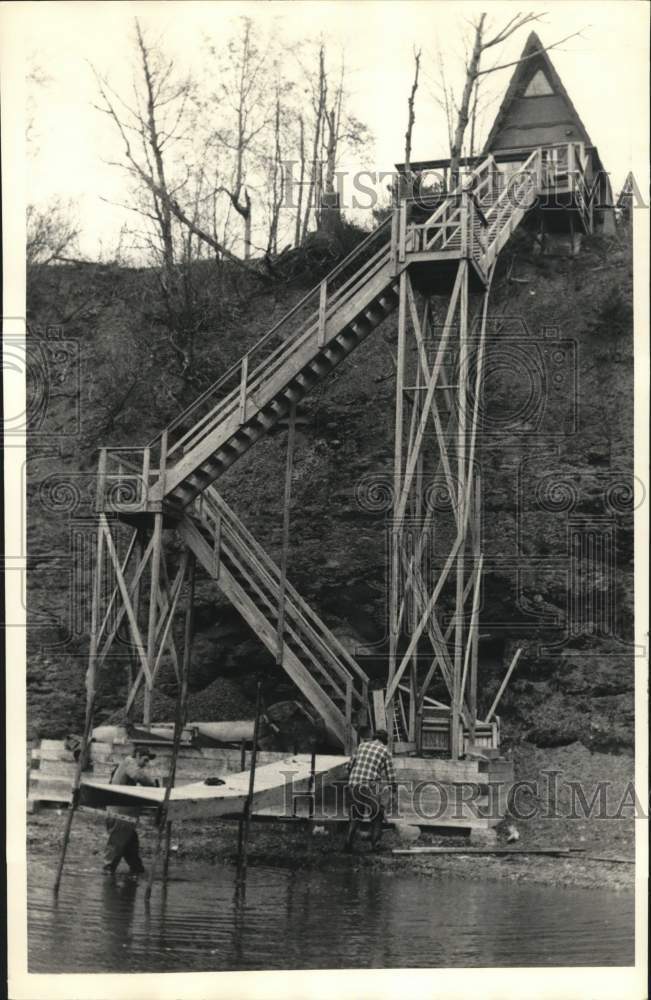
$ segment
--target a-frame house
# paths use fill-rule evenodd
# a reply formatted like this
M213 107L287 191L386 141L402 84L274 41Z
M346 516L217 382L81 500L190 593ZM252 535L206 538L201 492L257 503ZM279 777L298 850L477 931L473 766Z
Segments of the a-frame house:
M492 153L499 161L511 156L516 164L538 147L544 148L547 161L556 168L559 178L578 170L583 176L592 204L593 220L598 226L603 220L604 212L612 213L613 197L610 183L597 150L549 55L537 34L530 32L484 146L482 157ZM561 202L566 209L569 205L570 198L564 198ZM558 184L556 196L563 194Z

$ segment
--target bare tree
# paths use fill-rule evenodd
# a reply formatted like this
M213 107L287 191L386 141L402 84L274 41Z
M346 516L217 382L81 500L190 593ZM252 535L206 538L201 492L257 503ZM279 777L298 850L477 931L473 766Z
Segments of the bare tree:
M305 240L309 225L311 214L320 192L320 179L321 163L319 154L321 148L327 97L327 80L325 68L325 50L322 43L319 48L318 61L318 70L316 81L312 81L313 132L312 139L312 158L310 166L310 179L308 184L306 204L301 233L301 243Z
M28 268L38 264L42 265L70 260L70 254L76 252L79 229L72 220L72 206L55 199L41 208L29 203L26 210L26 258Z
M263 160L269 130L273 133L276 105L272 97L274 89L270 84L270 74L275 68L271 42L260 46L255 35L251 19L245 16L242 20L242 29L239 40L229 42L225 59L221 59L217 106L220 122L214 131L219 143L229 154L231 163L230 178L218 188L227 195L234 210L243 222L244 260L250 260L252 247L252 221L253 207L250 178Z
M528 53L525 57L504 63L497 62L489 66L484 66L484 59L488 51L501 45L510 37L526 25L539 20L542 15L517 13L499 30L487 36L487 15L483 12L472 25L472 43L467 50L464 71L464 83L460 98L456 99L452 88L446 78L446 71L440 52L438 63L440 82L438 101L445 111L450 147L450 184L453 189L458 184L460 162L467 130L470 123L470 148L473 156L476 141L478 116L480 108L479 91L482 80L488 75L530 59L544 51L550 51L581 32L575 32L549 45Z
M300 172L298 184L298 200L295 223L294 244L299 246L301 239L302 204L306 162L305 159L305 124L303 115L299 113L298 118L299 129L298 144L298 151L300 167Z
M408 101L408 119L407 128L405 134L405 171L408 175L410 171L413 129L415 121L415 99L419 83L420 64L422 51L419 49L414 51L414 60L415 64L414 77Z
M267 199L268 221L268 235L266 251L267 255L276 254L278 249L278 232L283 192L283 133L284 117L280 77L276 79L275 89L275 103L273 119L273 133L272 154L267 159Z
M306 236L313 209L317 229L335 229L340 222L341 212L336 181L339 157L344 148L358 151L371 140L371 135L366 125L354 116L349 109L349 96L346 86L346 66L342 57L337 81L331 85L327 61L327 51L321 43L318 52L318 69L316 73L307 74L310 79L312 94L312 157L307 202L303 219L302 239Z
M193 83L188 77L178 78L173 60L165 58L160 50L147 43L136 20L136 44L139 60L140 73L134 81L132 97L127 99L118 94L104 77L94 70L101 102L94 106L113 121L123 145L123 160L108 162L124 169L133 181L137 196L128 208L140 214L156 232L168 284L173 287L174 238L170 223L173 219L211 249L219 259L224 258L240 264L240 258L226 247L214 231L209 231L192 207L181 204L180 200L186 193L192 167L187 164L183 176L171 178L170 163L184 163L183 150L190 148L196 126L192 100Z

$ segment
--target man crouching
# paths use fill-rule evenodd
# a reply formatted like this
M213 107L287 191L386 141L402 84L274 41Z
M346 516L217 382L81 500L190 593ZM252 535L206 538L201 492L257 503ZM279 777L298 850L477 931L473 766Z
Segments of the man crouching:
M388 735L385 729L377 729L373 738L367 726L360 730L360 743L352 757L349 764L348 790L349 800L349 825L345 848L348 852L352 851L355 835L361 821L370 821L371 848L378 851L381 837L384 814L382 794L387 784L394 792L396 788L396 778L391 756L387 748Z

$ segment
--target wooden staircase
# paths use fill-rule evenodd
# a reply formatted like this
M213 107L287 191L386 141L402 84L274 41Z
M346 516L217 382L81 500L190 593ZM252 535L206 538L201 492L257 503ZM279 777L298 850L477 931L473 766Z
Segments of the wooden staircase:
M179 522L177 529L183 541L194 553L201 565L252 628L323 720L328 734L349 752L355 740L354 723L357 713L367 705L367 676L316 614L287 581L282 590L280 570L213 487L209 487ZM281 599L284 604L284 623L282 644L278 632L278 618Z
M538 148L523 165L515 184L504 185L491 155L422 222L410 221L411 204L403 200L396 210L265 335L251 350L170 424L161 435L144 448L102 448L97 483L97 510L136 524L138 531L156 514L158 545L162 527L173 527L324 720L327 733L349 751L355 743L353 719L367 708L367 676L289 583L283 583L278 568L210 485L357 347L398 305L401 272L413 263L436 270L442 261L447 269L467 259L485 289L498 254L544 187L542 155ZM395 736L404 742L406 726L397 718Z
M536 199L541 183L541 153L537 149L524 164L517 181L501 190L495 162L490 155L458 189L448 196L425 223L407 223L409 204L403 201L399 209L369 236L229 370L145 448L102 448L98 481L98 509L121 513L164 510L178 514L287 414L291 408L332 372L397 306L399 273L412 262L471 259L478 275L486 279L500 251Z

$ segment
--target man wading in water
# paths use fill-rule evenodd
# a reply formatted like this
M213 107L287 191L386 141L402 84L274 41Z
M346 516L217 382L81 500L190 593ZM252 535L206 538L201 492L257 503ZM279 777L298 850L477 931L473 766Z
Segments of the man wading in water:
M386 730L380 729L376 730L375 737L371 737L369 728L365 726L360 732L360 743L350 761L348 783L350 819L345 848L348 852L352 851L355 834L361 821L371 820L371 845L373 850L379 849L384 813L382 798L384 789L388 784L394 792L396 785L396 777L391 756L387 748L388 736Z
M114 873L123 857L126 860L132 874L142 874L145 870L139 852L139 841L135 823L132 818L131 807L107 807L106 826L109 836L105 851L103 870L107 873ZM138 748L133 755L127 756L116 768L111 777L111 785L135 785L158 786L158 780L147 771L149 761L156 757L144 748Z

